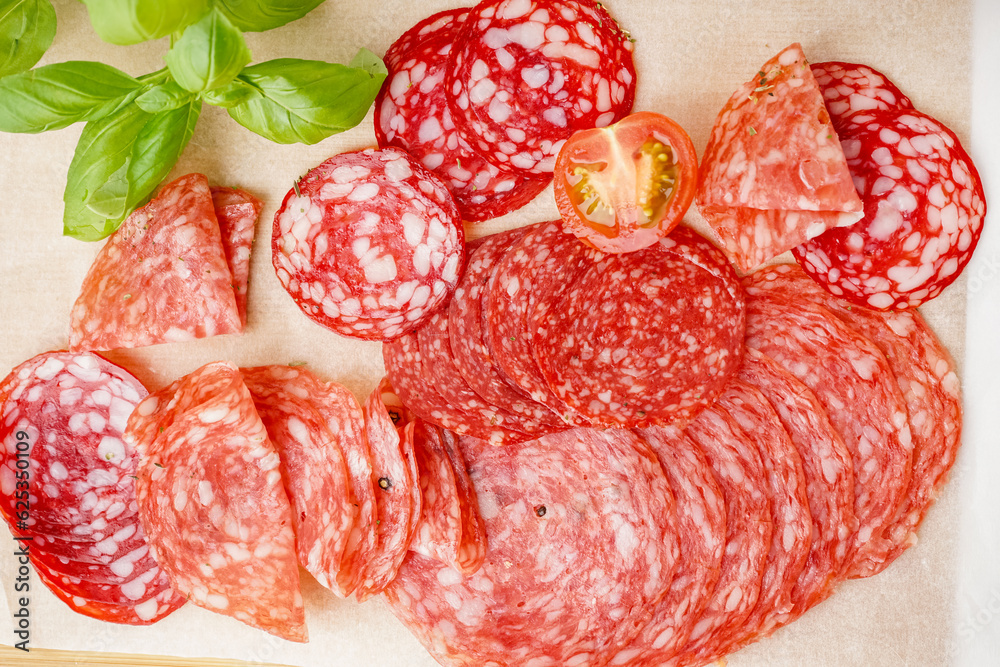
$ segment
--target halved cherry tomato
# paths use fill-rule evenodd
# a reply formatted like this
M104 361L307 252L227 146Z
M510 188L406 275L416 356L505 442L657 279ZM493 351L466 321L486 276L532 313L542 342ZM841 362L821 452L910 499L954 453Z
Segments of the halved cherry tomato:
M682 127L666 116L649 112L637 112L608 127L575 132L568 140L557 157L554 184L555 199L563 221L563 228L599 250L611 253L626 253L648 247L669 233L681 220L693 201L697 183L697 156L691 139Z

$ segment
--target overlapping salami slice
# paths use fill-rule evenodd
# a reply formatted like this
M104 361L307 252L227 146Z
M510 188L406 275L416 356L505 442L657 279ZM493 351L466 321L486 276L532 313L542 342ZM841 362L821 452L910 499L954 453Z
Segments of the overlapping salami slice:
M87 274L72 313L70 348L74 351L131 348L240 332L242 327L233 287L233 279L227 261L206 176L190 173L163 187L150 203L131 214L101 250Z
M464 232L455 202L443 183L405 152L395 148L338 154L310 171L287 194L275 218L272 237L272 261L279 280L305 314L314 321L342 335L373 340L390 340L417 328L450 298L464 267Z
M683 425L713 401L739 366L743 351L744 299L738 279L720 252L688 228L679 228L653 246L633 253L609 256L591 265L567 290L558 309L551 310L545 327L536 331L534 352L546 381L563 402L595 423L610 426Z
M867 564L856 565L854 575L869 576L882 570L916 540L915 531L940 490L955 460L960 443L962 416L960 384L953 360L917 311L885 312L851 305L828 294L794 265L780 265L758 272L746 280L750 293L768 292L780 294L791 301L806 299L825 306L854 330L871 340L885 356L905 400L913 444L912 481L888 533L887 551L869 554Z
M136 483L138 504L152 552L178 592L194 603L292 641L307 641L291 508L282 484L279 456L271 442L238 369L226 363L214 363L201 368L146 398L130 417L126 438L133 442L140 457Z
M458 435L450 431L443 431L442 436L442 445L454 472L461 513L461 537L456 562L456 569L466 574L471 574L479 570L485 559L488 546L485 527L480 511L477 494L469 475L468 467Z
M373 501L369 488L355 486L349 472L347 453L363 446L357 442L365 439L360 427L361 420L355 400L345 389L322 381L306 369L275 365L241 369L243 380L253 399L254 405L280 458L282 479L291 507L299 563L324 586L344 596L349 595L357 584L359 573L358 554L348 552L348 544L356 525L371 527ZM373 539L367 539L366 544L371 552Z
M411 553L387 593L391 609L438 660L445 665L526 664L553 665L604 664L638 633L650 610L670 587L678 554L674 498L660 465L642 441L626 430L577 429L553 434L517 447L500 448L463 439L464 453L483 513L489 547L485 564L476 574L468 577L433 560Z
M850 126L856 123L854 117L863 118L871 112L880 110L913 108L911 101L882 73L866 65L841 62L824 62L810 64L811 71L822 92L825 105L833 125L843 140L846 130L849 136Z
M457 567L462 533L462 509L455 472L445 449L440 428L419 419L411 428L407 427L406 435L412 439L411 446L414 451L422 500L421 516L409 546L412 551L444 564Z
M914 308L940 294L964 270L978 242L986 212L985 194L976 168L953 132L932 117L912 109L897 109L870 113L862 124L858 117L842 141L852 176L864 204L864 219L849 228L830 230L793 250L804 270L831 293L867 307L881 310Z
M137 515L133 478L137 464L136 450L122 439L128 417L147 392L139 381L121 368L94 354L53 352L35 356L14 369L0 385L0 509L15 535L30 540L29 556L40 579L73 610L100 620L138 625L154 623L182 605L184 601L171 587L169 580L151 556L144 531Z
M613 658L610 664L632 667L662 667L670 664L676 653L686 642L717 584L726 541L726 510L723 493L702 450L679 430L673 427L653 427L638 432L656 454L675 495L678 521L679 556L676 574L666 595L653 609L652 616L635 638Z
M806 562L791 593L792 608L789 615L789 621L829 597L844 570L848 549L857 528L854 512L854 476L851 455L839 434L830 423L824 407L810 389L771 359L755 349L748 349L737 377L761 391L777 414L801 458L805 479L807 500L813 527L811 544Z
M762 66L758 73L731 96L716 120L701 162L697 206L718 237L731 260L745 272L830 228L853 224L861 217L862 205L855 191L840 143L825 107L823 97L799 44L786 48Z
M211 187L211 194L228 266L232 277L232 285L242 327L246 325L248 288L250 265L250 259L256 223L264 203L242 189L223 187Z
M437 13L425 19L406 32L387 51L384 58L389 74L375 102L375 133L380 147L395 146L407 151L442 179L452 192L465 220L482 221L516 210L533 199L549 182L549 177L531 177L519 171L496 166L482 157L457 131L448 104L449 94L445 84L453 43L468 15L468 10L456 9Z
M747 306L747 346L761 351L794 375L814 392L826 410L831 423L841 435L851 454L854 468L855 506L858 528L848 552L848 575L871 555L884 554L890 537L887 532L910 484L913 448L905 401L886 358L870 340L852 330L828 309L808 301L791 302L783 296L762 292L749 295Z
M629 37L599 3L588 0L491 0L478 3L470 12L454 48L454 64L446 79L456 126L464 138L485 157L496 164L535 174L550 174L561 145L575 130L607 126L625 116L633 105L636 76Z

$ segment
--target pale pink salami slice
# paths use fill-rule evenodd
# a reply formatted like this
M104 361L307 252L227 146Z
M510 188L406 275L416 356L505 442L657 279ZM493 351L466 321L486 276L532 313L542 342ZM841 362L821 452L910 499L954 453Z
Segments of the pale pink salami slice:
M576 130L607 126L627 115L633 104L636 78L630 39L601 4L590 0L487 0L473 7L454 46L454 64L447 74L449 101L457 128L464 138L491 162L534 174L552 173L556 156L565 140Z
M519 171L498 167L484 159L457 131L448 104L449 95L445 84L453 42L469 13L466 9L443 11L426 18L402 35L387 51L384 58L389 73L375 102L375 132L380 147L395 146L409 152L425 167L438 175L450 189L464 219L476 222L506 214L528 203L549 184L549 177L531 177Z
M610 426L684 425L720 394L727 380L738 369L743 350L744 300L740 282L719 251L688 228L679 228L652 247L631 253L608 256L593 264L574 281L561 300L560 308L551 310L545 328L536 331L534 352L546 381L561 400L594 423Z
M858 528L848 552L848 575L871 554L885 553L887 537L886 532L903 501L910 482L914 443L907 420L906 404L885 357L872 342L849 328L828 309L808 301L789 303L788 298L762 291L749 295L747 305L747 346L763 352L809 387L825 407L832 424L840 434L851 453L854 468L855 506Z
M855 123L854 117L862 118L872 111L913 108L912 102L882 73L866 65L840 62L811 63L810 68L815 79L822 92L825 105L833 125L842 138L851 125Z
M132 438L140 458L136 484L140 512L152 552L178 592L198 605L293 641L307 641L290 503L282 485L279 459L238 370L227 363L217 363L204 366L143 400L130 418L126 438Z
M668 592L653 609L653 615L636 637L614 657L610 664L632 667L662 667L670 664L676 653L686 642L717 584L726 541L726 510L723 493L702 450L679 430L673 427L655 427L637 431L656 454L675 494L678 520L679 556L676 574Z
M480 512L478 498L473 484L469 476L468 468L457 434L445 430L442 434L442 445L450 463L454 473L461 517L461 533L455 567L464 574L471 574L479 570L485 560L487 548L485 526Z
M388 148L338 154L310 171L289 191L275 217L272 235L272 261L279 280L303 312L315 322L342 335L371 340L390 340L417 328L449 300L464 267L464 232L455 202L442 182L401 149Z
M855 185L864 203L864 219L851 227L830 230L793 249L802 268L826 290L859 305L880 310L915 308L940 294L966 267L978 242L986 212L985 193L975 166L953 132L932 117L909 108L872 112L863 123L858 119L841 139Z
M262 202L252 195L241 189L226 187L211 187L211 194L226 257L232 278L232 285L242 327L246 327L248 288L250 265L250 258L255 231L255 226L263 206Z
M412 551L447 565L457 566L462 533L462 512L455 472L444 447L442 430L422 420L418 420L411 429L407 428L406 435L412 438L412 447L415 454L422 498L421 516L409 546Z
M89 270L71 314L70 348L75 351L131 348L240 332L242 327L233 288L233 280L227 262L206 176L190 174L165 185L150 203L131 214L103 247Z
M356 402L343 388L324 382L306 369L275 365L240 369L245 384L253 399L254 405L280 458L282 480L291 505L299 563L325 587L345 596L351 593L358 577L347 549L349 540L365 509L369 510L365 518L370 520L371 497L363 489L356 489L349 473L346 453L359 445L355 441L364 438L357 425L359 420Z
M831 425L825 409L814 393L794 376L756 349L748 349L737 377L760 390L771 404L789 435L802 460L806 484L806 493L813 524L811 546L804 568L791 592L792 608L790 619L796 617L830 596L845 567L847 552L857 528L854 512L854 476L851 455L839 433Z
M412 553L386 593L391 609L438 660L446 665L525 664L552 665L604 664L638 633L652 608L670 588L678 554L674 496L659 464L643 442L626 430L576 429L546 436L517 447L499 448L462 438L464 453L483 513L489 547L483 568L468 577L435 561Z

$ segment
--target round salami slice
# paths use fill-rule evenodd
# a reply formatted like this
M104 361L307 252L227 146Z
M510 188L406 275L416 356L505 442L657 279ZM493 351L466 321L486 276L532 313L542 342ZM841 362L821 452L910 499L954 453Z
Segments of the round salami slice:
M48 580L59 588L61 593L71 597L97 601L110 605L133 606L170 588L170 583L165 573L157 567L152 567L128 577L120 577L115 581L91 581L84 573L73 575L52 571L42 562L32 559L36 572L44 572Z
M371 483L356 485L349 472L348 452L363 448L359 442L365 438L359 427L361 420L355 400L344 388L324 382L304 368L275 365L240 369L245 384L253 398L254 405L280 458L282 480L291 505L299 563L324 586L346 597L356 587L359 576L358 549L363 543L369 553L374 548L373 537L359 535L355 538L354 553L348 553L348 545L354 530L372 527L373 501Z
M604 664L638 633L650 610L665 594L673 578L678 552L674 498L661 467L643 442L626 430L576 429L546 436L515 448L499 448L463 439L464 452L482 509L489 546L484 566L471 577L412 553L386 593L392 610L443 665L521 664L556 665Z
M608 126L628 114L634 101L636 77L630 39L601 4L590 0L488 0L473 7L454 46L454 64L447 77L449 100L458 130L469 143L493 163L533 174L551 174L557 154L565 141L575 130Z
M54 555L36 548L31 555L32 561L43 566L54 575L75 577L96 583L116 583L138 575L154 568L158 568L147 545L143 545L106 564L97 564L85 563Z
M867 564L855 565L856 576L869 576L882 570L916 540L915 533L924 515L937 496L955 460L960 442L962 418L960 383L951 357L916 310L883 312L848 304L824 291L795 265L781 265L762 270L749 279L749 290L777 292L790 299L808 299L829 309L852 329L871 340L885 356L905 400L914 447L911 484L888 534L887 552L870 554Z
M872 111L881 110L914 108L911 101L882 73L866 65L841 62L822 62L809 65L822 92L825 105L834 127L841 136L855 121L851 118L857 115L863 117Z
M854 476L851 455L839 434L830 423L823 405L809 388L767 356L754 349L748 349L737 377L761 391L777 414L802 460L809 510L813 525L810 549L805 565L791 593L792 608L788 618L792 620L828 597L844 570L848 547L857 528L854 512Z
M399 148L342 153L314 168L289 191L275 217L272 238L272 262L281 283L308 317L341 335L373 340L390 340L416 328L447 301L456 286L464 264L464 231L453 198L441 181Z
M723 493L712 473L709 463L701 449L679 430L673 427L654 427L637 431L656 454L675 494L677 510L680 555L675 576L666 595L653 609L653 615L636 637L614 657L610 664L632 667L659 667L670 664L676 653L687 641L694 626L707 604L720 576L720 568L726 543L726 511Z
M691 631L690 638L678 654L677 664L704 664L722 656L740 631L743 621L751 614L760 596L762 580L772 536L772 523L766 470L756 447L750 443L732 416L715 405L702 411L684 432L703 450L724 497L726 510L726 544L717 584L706 606Z
M384 60L390 72L375 102L375 133L380 147L395 146L407 151L443 180L452 192L463 218L475 222L499 216L517 209L531 201L549 182L549 177L531 177L519 171L493 165L472 148L456 129L448 104L448 93L445 84L453 43L468 15L467 9L445 10L426 18L402 35L387 51Z
M986 212L984 191L977 170L953 132L926 114L910 109L873 112L869 121L850 130L849 135L840 137L854 182L864 204L864 218L854 226L832 229L792 250L804 270L827 290L854 303L879 310L914 308L940 294L965 268L977 244Z
M691 230L681 227L655 245L633 253L609 256L591 265L572 285L563 298L559 309L552 309L542 335L535 336L535 354L546 381L563 402L595 423L610 426L683 425L718 396L731 375L738 369L743 349L744 299L738 279L720 252Z
M752 278L748 283L746 346L763 352L809 387L825 407L831 423L840 434L851 453L854 470L855 494L855 512L858 522L857 534L853 535L847 558L848 574L871 554L885 553L887 537L886 532L903 501L910 483L913 449L905 402L885 357L871 341L853 331L828 309L807 301L792 301L780 295L753 291Z

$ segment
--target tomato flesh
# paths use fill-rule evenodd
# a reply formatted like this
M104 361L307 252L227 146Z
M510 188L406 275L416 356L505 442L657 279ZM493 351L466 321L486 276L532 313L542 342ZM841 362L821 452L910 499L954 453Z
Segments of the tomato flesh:
M654 244L678 224L693 201L697 180L697 159L693 144L683 128L667 117L649 111L630 115L612 126L576 132L566 143L556 161L554 188L556 201L563 221L563 228L599 250L615 253L631 252Z

